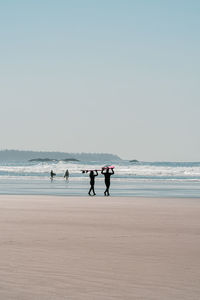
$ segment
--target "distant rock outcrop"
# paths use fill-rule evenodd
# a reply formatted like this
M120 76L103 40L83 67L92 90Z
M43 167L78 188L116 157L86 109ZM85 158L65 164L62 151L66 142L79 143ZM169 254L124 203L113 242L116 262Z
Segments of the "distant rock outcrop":
M30 159L29 162L50 162L57 161L55 162L59 161L56 159L42 158L37 158L35 159Z
M67 162L71 162L69 161L74 162L79 162L79 160L74 158L69 158L65 159L62 159L62 161Z
M134 163L138 163L139 161L135 159L134 160L130 160L129 162Z

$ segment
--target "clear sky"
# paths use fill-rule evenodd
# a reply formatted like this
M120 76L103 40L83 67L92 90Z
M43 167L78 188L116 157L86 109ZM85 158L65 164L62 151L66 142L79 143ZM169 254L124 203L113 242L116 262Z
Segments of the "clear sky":
M0 141L1 149L45 150L73 152L108 152L116 154L125 159L179 161L200 161L200 0L195 0L55 0L0 0L0 91L1 113L0 122L1 130Z

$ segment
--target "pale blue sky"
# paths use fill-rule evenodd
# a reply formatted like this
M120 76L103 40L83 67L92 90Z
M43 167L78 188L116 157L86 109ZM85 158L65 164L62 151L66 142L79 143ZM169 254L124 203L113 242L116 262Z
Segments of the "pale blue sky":
M145 160L200 161L200 123L199 119L200 107L199 91L200 67L200 1L170 0L129 1L125 0L86 0L56 1L32 0L16 1L0 0L0 71L1 87L0 91L1 111L0 125L1 129L1 148L77 152L108 152L117 154L123 158Z

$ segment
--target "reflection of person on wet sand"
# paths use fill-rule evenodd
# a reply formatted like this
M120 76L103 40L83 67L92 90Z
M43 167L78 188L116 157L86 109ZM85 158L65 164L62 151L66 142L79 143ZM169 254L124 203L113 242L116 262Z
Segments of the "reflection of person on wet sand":
M93 195L97 195L96 194L94 190L95 181L95 177L98 176L98 173L95 169L96 174L94 174L94 171L90 171L90 176L89 174L90 178L90 184L91 186L89 191L88 193L91 197L91 190L93 193Z
M114 170L112 169L111 168L112 172L112 173L109 172L109 168L104 169L103 167L101 173L102 174L105 176L105 181L106 189L104 193L105 197L107 193L107 196L111 195L109 194L110 180L111 175L112 175L114 174Z
M64 175L64 177L67 181L69 177L69 173L68 169L67 169Z
M51 170L50 175L51 180L53 180L54 176L56 176L56 173L53 172L53 170Z

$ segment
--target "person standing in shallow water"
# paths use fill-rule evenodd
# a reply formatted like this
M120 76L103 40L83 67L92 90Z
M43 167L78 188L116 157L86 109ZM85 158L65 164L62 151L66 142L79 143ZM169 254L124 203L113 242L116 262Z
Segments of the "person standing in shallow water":
M97 195L96 194L94 190L95 181L95 177L98 176L98 173L95 169L96 174L95 175L94 171L90 171L90 176L89 174L90 178L90 184L91 186L89 191L88 193L91 197L91 190L93 193L93 195Z
M104 169L104 167L101 172L101 175L102 173L105 177L105 181L106 189L104 193L105 197L107 194L107 196L111 195L109 193L110 183L110 179L111 175L112 175L114 174L114 170L112 169L111 168L112 172L113 173L109 172L109 168Z
M69 173L68 169L67 169L64 175L64 177L67 181L69 177Z
M52 182L54 176L56 176L56 173L52 172L54 171L52 170L51 169L50 176Z

